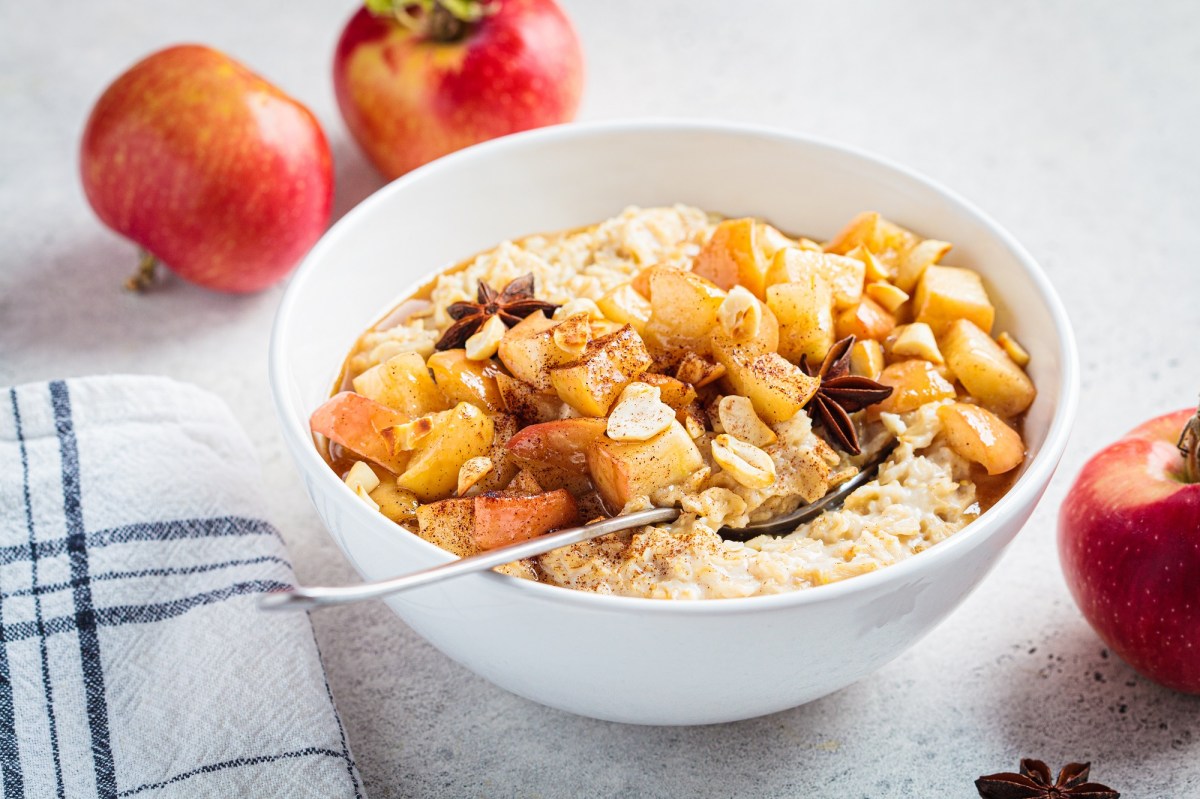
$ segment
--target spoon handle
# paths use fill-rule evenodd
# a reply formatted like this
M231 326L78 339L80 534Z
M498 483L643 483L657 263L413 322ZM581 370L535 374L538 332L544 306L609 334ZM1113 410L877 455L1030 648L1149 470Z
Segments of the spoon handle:
M313 586L268 593L260 597L258 604L262 610L307 610L379 598L410 589L428 585L468 573L485 570L610 533L650 524L673 521L680 515L676 508L652 508L550 533L525 541L466 557L410 574L379 581L350 586L327 587Z

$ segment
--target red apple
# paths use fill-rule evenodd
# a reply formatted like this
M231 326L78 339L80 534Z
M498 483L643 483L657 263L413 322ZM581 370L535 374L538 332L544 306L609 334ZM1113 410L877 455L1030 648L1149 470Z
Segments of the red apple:
M228 56L207 47L184 44L154 53L117 78L95 104L84 132L81 151L81 172L86 195L101 220L185 279L209 288L232 293L261 290L284 277L324 231L331 212L332 171L329 147L317 121L305 107ZM143 287L150 277L146 269L130 286ZM153 260L144 256L142 266L152 268Z
M1068 586L1085 617L1108 646L1143 675L1166 686L1190 693L1200 693L1200 484L1194 456L1200 444L1200 417L1185 409L1147 422L1093 457L1080 474L1060 511L1058 547ZM1190 469L1180 449L1180 443L1193 454ZM1189 423L1193 426L1181 442L1180 434Z
M360 9L346 25L336 50L333 69L336 95L348 128L375 166L387 177L394 178L436 158L478 142L532 128L569 121L577 109L583 85L583 58L576 32L554 0L493 0L489 3L439 0L368 0L369 8Z

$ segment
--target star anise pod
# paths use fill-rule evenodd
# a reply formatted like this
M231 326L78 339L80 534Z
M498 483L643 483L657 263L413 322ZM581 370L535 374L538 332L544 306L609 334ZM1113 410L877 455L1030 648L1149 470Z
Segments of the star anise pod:
M1055 781L1051 782L1052 776L1049 768L1043 761L1032 759L1021 759L1019 773L999 773L980 777L974 783L982 799L1078 799L1119 799L1120 793L1099 783L1087 782L1091 763L1071 763L1063 767Z
M855 425L849 414L884 400L892 394L893 389L868 378L849 374L849 360L855 337L851 335L837 342L830 349L815 374L809 367L806 356L801 356L800 367L807 375L821 378L820 386L807 405L808 412L815 422L819 422L829 438L846 452L856 455L861 452Z
M541 310L549 317L560 306L534 298L534 276L530 273L510 281L500 293L481 280L478 284L477 302L456 302L447 307L447 314L456 321L445 332L435 345L437 351L462 347L468 338L480 329L491 316L498 316L507 327L511 327L527 316Z

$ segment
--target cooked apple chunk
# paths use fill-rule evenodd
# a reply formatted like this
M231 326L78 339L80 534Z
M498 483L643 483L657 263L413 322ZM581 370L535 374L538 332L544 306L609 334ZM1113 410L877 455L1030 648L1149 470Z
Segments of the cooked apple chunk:
M611 511L618 512L632 499L680 482L704 465L704 460L692 439L678 421L674 421L665 431L646 441L618 442L603 436L596 439L587 450L588 471L596 488Z
M645 327L645 344L654 354L670 361L677 361L685 352L706 346L708 332L716 327L718 310L726 293L709 281L693 273L666 267L657 267L651 271L649 278L651 316ZM696 352L703 355L708 352Z
M779 353L786 359L798 362L803 356L819 364L835 341L832 293L828 281L813 270L797 277L797 281L772 285L767 290L767 305L779 321Z
M961 319L951 325L939 342L942 353L950 370L967 391L981 403L1003 417L1012 417L1027 409L1036 397L1036 389L1026 374L990 336L969 320Z
M807 375L798 367L775 352L753 355L737 349L715 353L727 369L723 380L730 393L748 397L760 418L771 424L789 420L808 402L819 386L821 380Z
M955 402L938 408L938 415L943 427L943 433L950 448L965 459L981 464L990 475L1001 474L1019 466L1024 459L1025 449L1020 435L996 415L983 407Z
M776 253L766 276L768 286L797 282L805 282L806 276L814 273L822 277L829 284L835 308L841 309L854 306L862 299L866 267L863 261L847 256L803 250L796 248L787 248Z
M857 306L840 311L835 320L835 335L837 340L853 335L857 340L874 339L883 339L892 331L896 324L895 317L869 297L864 297Z
M928 324L935 335L942 335L956 319L968 319L985 332L991 331L995 315L995 310L986 292L979 274L970 269L933 265L926 269L918 284L913 307L916 321Z
M648 372L640 376L638 380L660 390L660 398L662 402L677 411L691 404L698 397L692 385L675 378L661 374Z
M911 293L921 279L928 268L936 263L950 250L952 245L947 242L931 239L927 239L920 242L902 254L897 263L895 283L902 290Z
M460 557L465 557L479 552L474 540L474 498L451 498L425 504L417 508L416 515L420 537L437 546Z
M436 352L428 358L428 365L440 391L451 403L469 402L490 411L498 411L504 408L503 400L496 379L498 368L490 361L481 362L467 358L465 350L460 348Z
M494 421L479 408L468 403L459 403L454 409L441 415L430 431L419 442L407 467L398 477L396 485L413 493L425 503L450 496L456 490L459 471L464 463L471 458L487 455L492 445L495 429Z
M543 487L548 489L567 488L573 491L582 491L587 489L586 464L588 447L605 433L607 422L606 418L571 418L531 425L522 429L508 441L506 446L510 457Z
M764 281L767 264L759 238L761 226L752 218L727 219L718 224L711 237L694 260L693 273L705 278L726 292L739 284L760 299L764 299Z
M495 378L504 408L511 414L515 416L524 424L534 424L559 419L565 407L557 394L552 391L540 391L530 384L501 372L496 374Z
M650 368L652 361L642 340L630 326L626 325L616 332L589 342L577 361L569 365L552 368L549 373L550 383L561 399L584 416L605 416L613 402L626 386Z
M353 386L357 393L401 412L410 417L416 417L451 407L436 385L422 356L414 352L405 352L397 355L365 371L353 380Z
M576 357L578 353L565 350L556 342L553 331L561 324L571 321L572 339L579 331L574 329L574 317L558 322L547 318L539 311L525 318L506 333L500 343L498 353L500 359L514 377L541 391L549 391L551 387L548 369L567 363ZM584 317L582 327L586 329L586 317ZM565 339L560 332L559 339Z
M631 283L623 283L610 290L597 301L599 309L607 319L620 324L629 324L639 335L643 333L651 314L651 305L647 298L636 291Z
M559 490L528 496L499 492L484 493L474 498L474 521L472 535L474 544L481 552L531 539L549 532L580 524L578 503L567 490Z
M392 438L384 432L408 422L407 416L385 405L353 392L342 392L335 395L320 406L310 417L310 427L313 433L322 435L341 446L394 472L403 471L408 459L408 453L397 449Z
M941 375L934 364L922 359L914 359L894 363L884 368L878 377L877 382L893 388L892 394L871 409L870 416L883 412L901 414L916 410L926 403L940 400L951 399L956 396L954 386Z

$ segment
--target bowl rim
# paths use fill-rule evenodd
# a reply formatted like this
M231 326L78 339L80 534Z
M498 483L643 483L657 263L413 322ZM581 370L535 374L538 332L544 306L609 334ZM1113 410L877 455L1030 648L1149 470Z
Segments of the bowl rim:
M699 118L656 118L652 117L565 124L530 130L477 144L430 162L381 187L334 222L304 258L290 280L276 312L269 341L269 379L276 417L300 475L317 465L334 482L341 485L313 447L303 445L312 439L288 396L287 342L283 333L308 280L326 254L373 209L412 184L429 179L440 170L476 161L503 157L506 152L539 147L544 142L644 133L715 133L798 144L858 160L922 186L973 218L1010 252L1038 288L1057 333L1062 380L1059 397L1042 447L1014 484L994 506L947 539L915 555L881 569L823 585L774 594L712 600L667 600L596 593L518 578L490 571L458 578L491 580L532 600L564 602L596 610L620 611L623 607L641 613L722 615L754 612L805 605L872 590L880 584L915 577L966 546L973 545L998 531L1005 515L1025 503L1035 506L1061 460L1077 408L1080 378L1076 339L1063 303L1044 271L1028 251L1005 229L973 203L937 181L887 158L854 146L777 127ZM413 534L413 545L426 547L449 563L456 557ZM330 534L361 577L361 569L336 535ZM308 463L297 462L296 452L312 452ZM333 501L349 503L354 495L337 493Z

